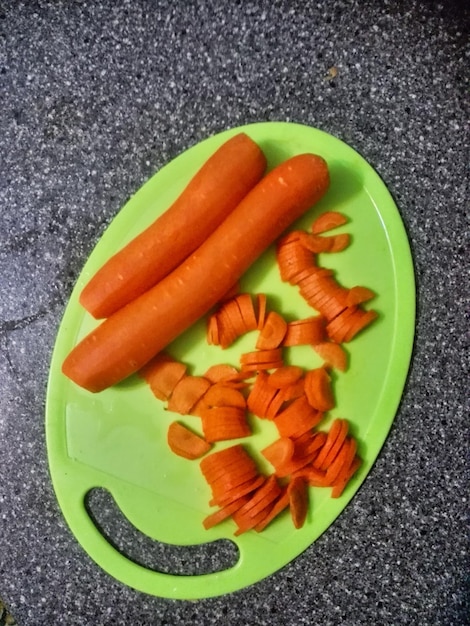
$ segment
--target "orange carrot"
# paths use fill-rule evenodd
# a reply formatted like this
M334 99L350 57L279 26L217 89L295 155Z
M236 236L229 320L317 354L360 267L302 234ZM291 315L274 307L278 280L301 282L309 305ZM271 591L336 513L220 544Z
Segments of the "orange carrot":
M80 303L96 318L107 317L142 294L166 276L203 243L206 238L217 228L262 177L266 166L265 156L255 142L242 132L224 143L205 163L172 205L144 231L108 260L86 285L80 295ZM234 284L235 279L226 290Z
M170 424L167 433L167 441L170 448L174 453L185 458L192 460L199 458L208 452L211 448L211 444L206 441L201 437L194 433L181 423L175 421Z
M278 391L267 383L269 376L265 371L261 370L257 375L254 383L247 398L247 406L250 412L261 418L267 417L268 410L271 403L274 399Z
M245 324L245 332L249 332L258 328L258 324L252 298L250 294L246 293L242 293L236 297L236 301Z
M290 500L289 495L287 492L287 487L283 487L281 493L275 502L270 510L261 521L258 522L254 528L257 532L261 532L265 528L284 510L289 506L289 502Z
M148 383L154 395L161 400L168 400L176 385L186 375L187 365L177 361L167 354L162 352L158 354L139 371L139 375Z
M283 317L275 311L268 312L268 314L258 337L255 347L259 350L268 350L276 348L281 345L287 330L287 323Z
M301 528L304 524L307 516L308 508L308 496L307 485L304 479L300 477L296 477L289 482L287 490L289 496L290 510L295 529Z
M296 284L302 274L315 268L315 262L313 254L302 243L299 236L293 239L290 232L289 236L284 237L277 243L276 252L276 257L281 279L292 284ZM295 231L298 233L301 231Z
M365 287L361 286L356 286L349 289L348 294L346 298L346 306L350 307L354 305L361 304L375 297L375 293L371 290Z
M100 391L122 380L138 370L156 354L210 310L261 254L292 222L306 212L328 190L329 178L327 165L321 157L309 154L293 156L268 173L259 184L254 187L214 232L180 265L152 288L119 310L93 330L69 353L62 366L63 373L77 384L92 392Z
M345 215L341 213L334 211L326 211L315 219L313 223L311 229L313 234L319 234L331 230L347 223L347 219Z
M211 382L214 383L223 382L227 382L236 380L239 372L234 366L227 364L216 364L209 367L206 371L203 376Z
M349 245L350 241L350 235L348 233L344 233L336 235L332 238L333 240L329 250L330 253L336 253L341 251L345 249Z
M247 403L246 399L241 391L235 388L228 386L223 383L215 383L208 389L204 395L204 403L207 408L225 406L231 406L238 407L242 409L246 408Z
M326 365L330 366L343 372L347 370L347 353L341 345L333 342L322 342L313 346L314 349L320 357L324 360Z
M342 343L346 334L349 329L349 318L355 314L358 309L357 306L352 306L346 308L334 318L326 324L326 333L331 340L338 343Z
M335 404L331 384L331 379L327 371L322 367L307 371L305 378L305 393L310 405L319 411L325 412L333 408Z
M290 461L294 453L294 441L288 437L281 437L262 450L261 453L269 462L275 468L283 465Z
M274 348L272 349L258 350L256 351L244 353L240 356L240 362L242 365L257 364L270 363L274 361L282 360L282 350L279 348Z
M200 412L202 422L202 427L206 441L214 442L245 437L251 434L251 430L246 420L245 410L235 406L219 406L205 409Z
M210 504L217 504L220 506L224 506L245 495L247 495L253 492L261 486L266 480L263 475L255 475L253 478L238 485L230 490L226 490L223 494L213 498Z
M321 469L324 462L332 448L343 427L341 419L335 419L332 423L330 428L328 432L327 438L325 442L318 455L313 463L314 467L318 469Z
M286 437L299 435L304 433L317 425L322 420L322 413L311 406L305 394L296 399L285 409L276 415L274 419L275 424L281 437Z
M304 247L311 252L316 254L324 252L330 252L334 241L334 237L325 237L320 235L310 234L302 232L301 242Z
M267 302L267 298L265 294L258 294L257 298L258 312L257 323L257 327L260 331L263 327L265 322Z
M378 314L373 310L363 311L359 309L350 320L349 327L344 337L344 342L348 342L352 340L357 334L377 318Z
M292 321L287 324L287 330L282 345L286 347L293 346L315 344L322 342L325 336L325 321L323 317L319 316L314 316L300 320Z
M168 410L174 412L184 415L190 414L191 410L194 406L204 395L209 388L211 384L207 379L199 376L194 376L186 375L177 384L173 390L168 403Z
M331 497L336 498L340 497L342 494L349 481L359 468L361 466L362 462L359 457L355 456L349 468L345 472L345 473L340 475L335 482L332 489Z
M348 424L346 420L342 419L335 420L336 424L339 424L339 429L336 436L333 440L332 444L326 455L323 447L322 452L324 456L323 460L317 462L316 467L326 471L335 460L346 439L348 431Z
M272 372L267 380L268 384L273 387L279 389L287 387L295 383L302 378L303 374L302 368L298 366L291 365L289 366L284 366Z
M239 509L250 499L246 496L241 496L241 497L220 509L205 517L203 521L203 525L206 530L208 530L213 527L220 523L229 517Z

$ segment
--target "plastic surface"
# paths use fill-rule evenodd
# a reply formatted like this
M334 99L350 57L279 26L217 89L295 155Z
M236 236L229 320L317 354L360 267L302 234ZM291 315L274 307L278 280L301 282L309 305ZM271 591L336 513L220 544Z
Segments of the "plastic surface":
M315 541L337 518L367 476L389 432L402 394L412 352L415 317L415 292L413 266L408 241L397 207L380 178L365 160L346 144L321 131L298 124L268 122L232 129L210 138L185 152L153 176L120 211L90 256L72 294L59 329L51 365L46 412L46 432L50 471L58 501L70 528L83 548L103 569L123 583L150 594L169 598L194 599L224 594L248 586L282 568ZM320 256L321 265L334 269L336 278L343 286L366 285L378 294L369 304L379 313L379 319L347 345L350 360L347 373L335 373L334 386L337 405L323 425L327 427L334 416L348 419L359 442L362 466L339 500L330 498L330 489L314 489L311 508L305 527L295 531L288 513L282 515L260 534L253 531L234 538L235 524L229 520L206 532L201 521L211 510L208 505L210 494L197 463L173 455L166 444L167 425L178 416L165 411L163 403L154 398L146 384L135 376L97 395L80 389L61 374L60 366L69 349L97 323L78 304L79 290L106 259L168 207L200 165L227 138L243 129L265 150L269 168L297 153L316 152L327 160L331 174L331 188L322 201L294 226L309 227L315 216L326 210L339 210L348 216L350 222L334 232L350 232L352 245L340 253ZM226 537L236 543L241 557L235 566L221 572L191 576L171 575L146 569L123 556L103 537L90 518L83 502L88 491L95 487L107 487L127 519L141 531L155 540L180 545L199 544ZM274 308L289 317L302 317L313 313L294 287L281 282L271 247L242 279L242 290L266 293ZM203 373L210 364L232 362L236 365L240 352L254 348L256 334L246 336L228 350L206 345L205 324L202 320L173 343L167 351L190 365L192 373ZM244 440L264 469L268 470L258 451L277 437L274 427L266 420L252 419L254 435ZM310 347L289 349L289 362L312 368L322 362ZM232 441L217 445L215 449L233 445ZM188 418L186 423L194 425L197 418Z

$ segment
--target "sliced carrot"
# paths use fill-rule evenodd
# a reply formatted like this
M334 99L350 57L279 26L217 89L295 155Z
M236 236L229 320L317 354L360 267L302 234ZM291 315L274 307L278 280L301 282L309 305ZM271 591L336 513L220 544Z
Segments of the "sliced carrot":
M246 516L253 517L258 514L260 510L264 508L278 497L281 492L281 488L275 475L270 475L266 480L256 491L252 493L247 503L242 508L238 510L236 518L240 519Z
M241 496L241 497L220 509L212 513L204 518L203 523L204 528L207 530L217 525L223 521L228 518L236 511L244 505L248 500L248 496Z
M157 355L145 366L139 371L139 375L148 383L154 395L161 400L168 400L178 382L185 376L187 369L186 365L174 359L166 353L162 352Z
M251 430L246 418L245 410L235 406L220 406L206 409L201 411L202 428L204 433L205 439L210 442L214 442L245 437L251 434Z
M274 311L270 311L266 317L255 346L259 350L269 350L274 349L281 345L287 330L287 323L281 315Z
M292 400L304 395L304 378L302 378L297 381L283 390L284 399L287 403L290 400Z
M341 419L335 419L332 423L328 432L327 438L317 457L315 459L313 463L314 467L321 470L323 464L334 444L343 427Z
M330 449L323 459L321 463L317 464L318 468L326 471L335 460L344 443L346 439L349 427L348 422L343 419L339 419L340 428L338 433Z
M281 437L286 437L300 435L315 427L322 420L322 414L317 410L311 406L306 396L304 395L296 399L285 409L276 415L273 421L276 426Z
M207 379L212 383L216 383L236 380L239 373L239 370L233 366L228 364L216 364L209 367L202 376Z
M219 328L217 316L218 315L214 314L209 316L207 323L207 328L206 335L207 341L209 345L219 345L220 340L219 337Z
M274 396L269 404L265 413L265 417L271 420L275 418L278 414L283 406L285 402L286 395L283 389L277 390Z
M295 240L281 240L278 244L276 250L276 257L281 279L292 284L296 284L301 274L306 271L315 268L315 260L311 251L304 246L299 237Z
M331 246L329 250L330 253L336 253L341 251L345 249L349 246L350 242L350 235L347 233L336 234L332 239L333 239Z
M282 351L279 347L274 349L260 350L245 353L240 356L240 360L241 364L254 364L271 362L279 360L282 360Z
M292 477L300 477L307 481L308 484L313 487L326 487L330 486L329 482L326 477L326 472L318 469L309 464L305 466L293 474Z
M362 286L356 286L349 289L348 294L346 300L346 306L352 306L360 304L370 300L375 297L375 293L372 290Z
M199 458L205 454L211 449L211 445L201 437L194 433L184 425L175 421L170 424L167 433L167 441L170 448L174 453L185 458L193 460Z
M260 331L264 326L267 309L266 310L267 304L267 298L265 294L257 294L257 307L258 311L257 316L257 327Z
M284 465L291 460L294 453L294 441L288 437L281 437L262 450L261 453L274 468Z
M246 398L240 390L229 386L224 383L215 383L210 386L203 397L203 401L207 408L225 406L231 406L238 407L242 409L245 409L247 405Z
M372 310L365 311L359 310L354 314L353 318L349 320L349 327L344 337L344 342L349 342L361 331L376 319L377 319L378 315L376 311Z
M331 342L323 342L313 345L314 349L320 357L324 360L325 364L343 372L346 371L348 362L348 357L344 348L339 344L329 341Z
M333 486L331 494L331 497L336 498L340 497L350 480L356 472L360 467L362 463L361 459L356 456L345 474L341 476L341 480L337 479L336 483Z
M220 506L224 506L237 499L245 495L247 495L255 491L264 483L266 479L265 476L259 474L230 490L226 490L224 494L213 498L210 503L217 504Z
M201 376L196 376L186 375L175 386L168 402L168 410L185 415L189 414L194 406L204 395L211 385L207 379Z
M274 504L270 503L261 511L255 516L250 516L246 515L238 519L237 522L238 527L234 534L235 536L239 536L244 533L256 527L266 516L270 511ZM238 516L238 510L233 517L235 520Z
M222 307L226 314L230 320L231 325L236 333L237 338L243 335L247 332L247 327L236 298L233 298L224 303L223 307Z
M289 506L289 502L290 500L289 495L287 492L287 487L283 487L281 493L270 510L266 514L264 518L254 527L257 532L261 532L263 530L283 511Z
M247 293L243 293L236 296L236 301L243 319L245 326L247 332L258 329L258 321L256 317L255 309L251 295Z
M310 405L319 411L324 412L332 409L335 405L331 382L331 378L325 368L320 367L308 371L305 376L305 383L304 387L306 396Z
M326 325L326 333L330 339L338 343L342 343L347 332L350 326L349 318L355 314L358 309L356 306L346 308Z
M287 347L303 345L309 345L319 343L323 341L325 336L325 321L323 317L319 316L313 316L300 320L292 321L287 324L287 331L283 341L283 346Z
M319 234L331 230L347 223L347 217L343 214L339 212L335 211L327 211L317 217L312 224L311 229L314 234Z
M259 417L265 417L269 405L276 393L276 389L268 385L267 382L269 376L265 371L260 371L257 375L254 383L247 398L247 406L250 411Z
M289 482L287 489L291 514L295 529L301 528L304 524L307 516L308 508L308 493L306 481L300 477L296 477Z
M284 362L281 360L276 360L278 361L264 362L259 363L257 362L242 364L241 368L243 372L255 372L271 370L276 369L283 366Z
M303 375L303 370L301 367L293 365L286 365L272 372L267 379L267 384L275 388L280 389L288 387L299 381Z
M200 465L201 470L204 476L208 477L212 471L218 467L226 467L232 462L237 464L237 467L248 466L256 468L255 462L245 449L242 444L238 443L226 448L214 452L201 460Z
M343 441L334 461L330 464L326 470L326 475L325 477L329 485L333 485L340 475L344 466L349 467L355 455L356 449L355 440L348 438Z
M321 253L330 251L333 243L333 238L314 234L303 233L303 236L301 240L303 246L307 249L313 253Z

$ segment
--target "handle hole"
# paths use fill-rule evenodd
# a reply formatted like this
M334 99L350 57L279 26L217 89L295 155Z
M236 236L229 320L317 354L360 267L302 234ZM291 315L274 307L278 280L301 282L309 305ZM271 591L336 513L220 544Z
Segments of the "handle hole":
M183 546L169 544L157 541L141 532L125 517L111 494L106 488L97 487L88 491L85 497L85 506L88 514L99 531L110 544L126 558L149 569L163 573L177 575L198 575L214 573L233 567L239 561L239 550L235 543L227 539L219 539L202 544Z

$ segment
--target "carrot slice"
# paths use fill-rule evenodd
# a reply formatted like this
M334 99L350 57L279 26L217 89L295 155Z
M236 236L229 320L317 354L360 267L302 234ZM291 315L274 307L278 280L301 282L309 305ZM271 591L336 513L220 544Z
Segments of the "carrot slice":
M238 389L231 387L224 383L216 383L211 385L204 395L203 398L203 403L208 407L206 408L225 406L231 406L238 407L245 410L247 404L246 399L242 392Z
M326 211L315 219L312 225L311 229L313 234L319 234L331 230L347 223L347 217L343 214L339 212L335 211Z
M265 322L267 302L267 298L265 294L257 294L257 305L258 309L257 322L257 327L260 331L263 327Z
M203 375L207 379L212 383L231 381L236 380L239 373L239 370L233 366L228 364L216 364L209 367Z
M333 238L332 236L333 241L329 250L330 253L336 253L341 251L348 247L350 243L350 235L347 233L336 234Z
M321 253L330 251L333 243L333 237L325 237L320 235L304 233L301 239L302 245L307 249L313 253Z
M291 514L295 529L301 528L304 524L307 516L308 508L308 494L306 481L300 477L296 477L289 482L287 489Z
M143 378L149 385L154 395L161 400L168 400L178 382L185 376L187 369L186 365L173 359L170 355L163 352L157 355L145 366L139 372L139 376Z
M206 409L201 411L202 428L204 433L205 439L210 442L214 442L245 437L251 434L251 430L249 425L246 420L245 410L235 406L219 406Z
M358 309L356 306L346 308L326 325L326 333L331 340L338 343L342 343L346 334L350 327L349 318L355 314Z
M268 511L263 519L254 527L257 532L261 532L263 530L283 511L289 506L289 502L290 500L289 495L287 492L287 487L284 487L280 495L274 504L272 508Z
M294 442L288 437L281 437L262 450L261 453L274 468L285 464L292 459L294 452Z
M308 371L305 376L305 383L304 387L306 396L310 405L319 411L324 412L333 408L335 404L331 383L331 379L325 368L320 367Z
M175 421L170 424L167 433L167 441L170 448L174 453L185 458L192 460L199 458L205 454L211 449L211 445L201 437L194 433L184 425Z
M258 372L264 370L268 370L277 369L285 364L281 359L276 361L257 363L258 362L242 364L241 368L243 372Z
M337 479L336 483L333 486L331 494L331 497L336 498L340 497L352 477L360 467L362 463L360 458L356 456L353 461L351 465L345 474L341 476L341 480Z
M274 349L260 350L245 353L240 356L240 360L241 364L255 364L264 363L282 360L282 351L279 347Z
M360 286L357 286L350 288L346 299L346 306L352 306L360 304L370 300L375 297L375 293L371 290L366 287Z
M283 317L275 311L268 312L268 314L258 337L255 347L259 350L269 350L274 349L281 345L287 330L287 323Z
M248 500L248 496L241 496L241 497L227 505L209 515L204 518L203 523L204 528L207 530L217 525L223 521L228 518L236 511L244 505Z
M301 274L305 271L315 268L315 260L312 252L303 245L300 239L300 231L297 231L295 239L284 238L278 242L276 250L276 257L281 279L292 284L296 284Z
M318 468L324 470L328 470L329 466L334 462L346 439L349 427L347 421L343 419L339 419L340 428L338 433L330 449L323 459L321 463L317 464Z
M288 437L302 434L315 427L321 420L323 416L318 410L311 406L306 396L304 395L295 400L285 409L276 415L273 421L276 426L281 437Z
M287 324L287 331L283 341L283 346L288 347L302 345L316 344L322 342L325 336L325 321L323 317L319 316L314 316L300 320L292 321Z
M204 395L211 385L208 380L201 376L196 376L186 375L179 381L173 390L168 403L168 410L185 415L189 414L194 406Z
M282 389L292 385L300 380L303 375L303 370L301 367L293 365L286 365L276 370L270 374L267 380L267 384L278 389Z
M342 429L342 420L336 418L332 423L329 431L324 445L316 458L313 463L313 466L318 469L321 469L324 462L335 442Z
M256 330L258 326L258 322L255 311L252 298L250 294L246 293L242 293L236 297L236 301L245 324L246 332Z
M262 418L267 416L269 406L276 395L277 390L267 384L269 376L266 372L260 371L257 375L254 383L247 398L247 406L250 412Z
M377 319L378 315L374 310L363 311L358 309L358 310L354 315L349 321L349 326L343 340L344 342L348 342L352 340L357 334L376 319Z
M324 360L326 365L330 366L343 372L347 370L347 353L341 345L333 342L322 342L313 346L314 349L320 357Z
M215 496L212 500L211 503L223 506L245 495L247 495L255 491L265 482L266 478L262 475L256 475L251 479L230 490L225 491L225 493L216 498Z
M354 458L356 450L356 444L354 439L345 439L342 444L334 460L326 470L326 473L325 477L329 485L333 485L340 475L344 466L349 466Z

